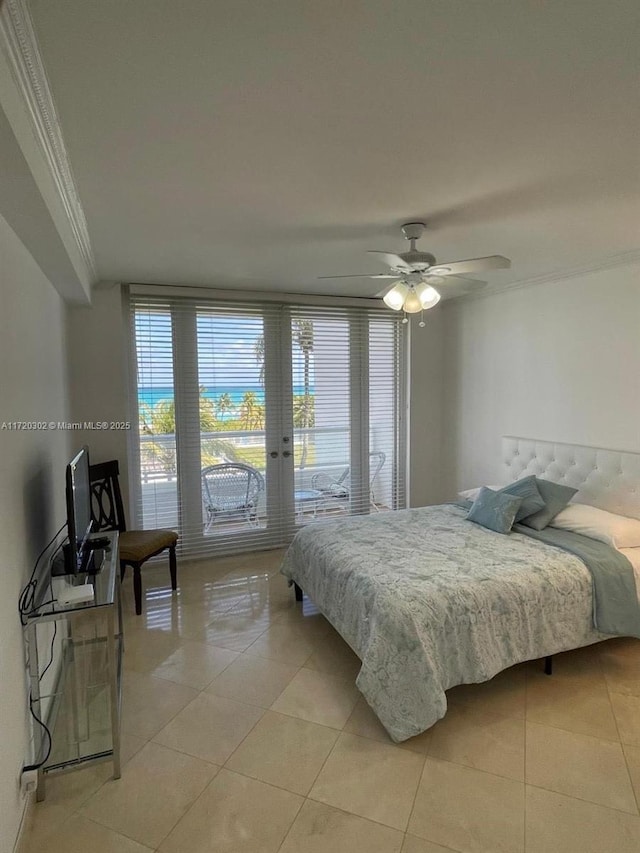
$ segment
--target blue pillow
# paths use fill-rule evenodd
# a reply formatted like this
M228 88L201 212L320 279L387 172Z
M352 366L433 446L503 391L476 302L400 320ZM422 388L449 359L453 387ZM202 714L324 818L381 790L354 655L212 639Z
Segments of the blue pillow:
M514 495L522 498L522 503L516 514L515 521L517 522L545 508L545 502L538 489L535 474L516 481L498 491L505 494Z
M522 497L494 491L486 487L482 487L467 516L468 520L499 533L508 534L510 531L522 502Z
M567 506L573 496L577 493L577 489L547 480L536 478L536 484L539 492L545 504L544 508L522 519L522 524L537 530L543 530L561 510Z

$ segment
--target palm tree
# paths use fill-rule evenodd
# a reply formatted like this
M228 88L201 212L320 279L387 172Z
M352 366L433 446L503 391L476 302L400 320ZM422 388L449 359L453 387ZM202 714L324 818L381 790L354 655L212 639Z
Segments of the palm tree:
M308 454L308 444L309 438L307 430L311 427L314 420L313 402L310 391L310 361L314 346L314 335L313 322L309 320L292 320L292 335L293 339L303 354L304 361L303 372L303 398L301 416L301 425L303 429L302 442L302 449L300 459L300 469L305 468Z
M222 419L225 413L232 411L233 407L233 402L232 398L230 394L224 391L217 399L215 405L218 416Z
M246 391L243 397L240 409L242 426L247 430L264 429L264 407L258 401L256 393L251 391Z
M307 431L315 423L314 402L310 388L310 376L311 354L314 348L314 329L312 320L294 319L292 323L292 340L302 352L304 361L303 368L303 392L301 404L294 401L294 417L295 425L303 428L300 468L305 468L307 459L309 438ZM260 369L259 378L260 383L264 388L265 370L265 353L264 336L260 335L256 340L254 346L254 352Z

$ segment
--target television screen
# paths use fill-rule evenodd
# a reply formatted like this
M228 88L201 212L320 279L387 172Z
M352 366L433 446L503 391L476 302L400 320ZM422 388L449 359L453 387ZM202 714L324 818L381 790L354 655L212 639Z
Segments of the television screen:
M91 498L89 472L89 458L88 449L86 445L71 461L67 466L66 479L67 519L69 542L70 562L69 569L75 572L83 570L85 561L89 554L85 548L86 541L91 531L92 522L91 515Z

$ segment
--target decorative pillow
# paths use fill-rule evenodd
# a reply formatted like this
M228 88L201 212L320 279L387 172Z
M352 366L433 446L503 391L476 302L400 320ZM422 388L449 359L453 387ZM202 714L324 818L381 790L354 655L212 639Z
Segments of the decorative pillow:
M535 475L531 475L518 480L500 489L499 493L513 495L522 498L522 503L516 514L515 521L517 522L526 517L545 508L545 503L537 487Z
M478 496L481 490L482 486L458 492L459 497L465 500L469 500L474 501ZM494 491L499 491L501 487L500 485L490 485L486 487Z
M493 530L499 533L508 534L510 531L522 502L522 497L491 490L487 487L481 487L479 495L475 500L468 514L467 519L489 529Z
M543 530L559 512L565 508L571 499L576 494L577 489L547 480L536 478L536 485L545 504L544 508L522 519L522 524L537 530Z
M640 520L607 512L589 505L576 503L568 506L555 516L550 526L557 528L571 531L606 543L617 549L626 548L640 547Z

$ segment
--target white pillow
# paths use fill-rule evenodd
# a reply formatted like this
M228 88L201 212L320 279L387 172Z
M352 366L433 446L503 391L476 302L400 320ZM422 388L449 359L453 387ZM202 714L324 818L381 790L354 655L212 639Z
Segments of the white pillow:
M615 514L584 504L570 504L553 518L549 526L574 532L603 542L615 548L629 548L640 547L640 520Z
M475 501L482 487L476 487L476 488L458 492L458 496L464 500L468 500ZM503 486L497 485L490 485L486 487L494 491L499 490Z

